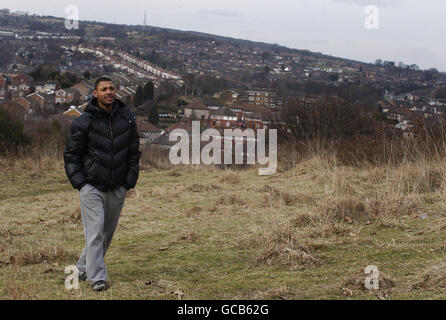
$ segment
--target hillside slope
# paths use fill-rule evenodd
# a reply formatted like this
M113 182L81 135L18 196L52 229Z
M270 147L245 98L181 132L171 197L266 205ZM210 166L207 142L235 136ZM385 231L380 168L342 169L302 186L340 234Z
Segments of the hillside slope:
M41 171L11 169L0 171L0 299L294 299L389 299L440 298L445 296L445 245L446 235L444 162L387 168L356 169L345 167L331 167L317 158L300 163L296 168L268 177L258 176L256 170L235 171L206 168L180 168L162 171L142 171L137 187L129 193L115 236L106 259L112 286L106 293L95 293L83 282L78 290L67 291L64 286L64 267L75 264L83 245L82 223L80 217L78 192L69 185L62 167L52 171ZM363 282L366 276L363 270L368 265L376 265L380 272L380 291L364 290Z

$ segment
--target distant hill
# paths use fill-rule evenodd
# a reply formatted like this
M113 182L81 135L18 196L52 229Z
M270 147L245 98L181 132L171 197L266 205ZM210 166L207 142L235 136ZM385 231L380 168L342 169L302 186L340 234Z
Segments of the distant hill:
M144 31L150 33L166 32L177 38L193 36L202 40L213 39L229 43L238 44L254 47L266 50L278 50L281 52L287 52L294 53L305 56L309 56L346 62L354 63L367 64L363 62L336 57L301 49L290 48L276 44L272 44L268 43L215 35L202 32L192 31L182 31L174 29L164 28L153 26L139 26L120 24L113 24L95 21L80 20L79 25L81 26L80 30L72 30L73 33L77 34L93 36L116 36L116 33L123 35L123 33L136 31L139 32ZM58 17L50 16L28 15L8 13L0 11L0 27L6 26L15 27L19 26L33 30L37 30L47 32L56 32L66 31L64 27L65 19ZM121 33L116 31L120 29Z
M66 30L65 19L61 17L15 14L0 11L0 31L35 34L44 33L60 36L55 39L49 39L53 48L65 43L76 45L80 44L106 47L127 52L136 57L179 75L194 74L211 76L218 81L223 78L227 83L222 87L246 88L251 87L279 87L286 91L314 94L329 92L331 88L349 84L370 86L398 94L417 91L424 95L429 94L438 87L446 87L446 73L442 73L435 69L421 70L415 65L398 65L391 61L382 61L378 63L369 63L337 57L307 50L290 48L280 45L222 36L193 31L183 31L152 26L113 24L94 21L80 21L78 30ZM14 39L16 47L24 52L35 50L36 45L31 45L25 40ZM77 36L77 39L65 40L64 35ZM26 61L18 62L26 65ZM0 53L0 66L2 57ZM10 44L4 44L12 48Z

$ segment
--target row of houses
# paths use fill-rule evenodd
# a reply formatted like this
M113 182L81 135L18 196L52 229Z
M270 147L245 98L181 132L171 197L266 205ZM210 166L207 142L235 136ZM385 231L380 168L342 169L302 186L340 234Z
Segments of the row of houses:
M203 126L214 128L240 128L242 129L251 128L255 130L260 129L269 129L275 120L276 122L278 118L278 112L274 112L262 105L251 104L247 102L237 103L227 106L220 102L214 98L206 98L204 99L197 99L190 103L184 107L184 115L185 119L196 120L200 120Z
M31 81L30 77L24 74L16 73L0 73L0 100L4 100L9 96L13 97L17 97L26 93L29 91Z
M183 129L189 132L192 130L192 121L196 120L200 121L200 126L202 129L211 128L219 130L223 135L224 129L252 129L255 131L259 129L268 129L273 127L278 121L275 115L263 108L254 107L248 104L229 107L223 106L218 107L213 103L212 109L204 109L204 105L202 101L196 100L185 108L186 115L192 115L194 110L208 115L199 118L188 116L165 129L161 129L147 121L144 117L137 116L137 126L139 131L141 148L148 143L158 145L167 148L176 143L169 140L169 133L176 129ZM85 111L86 103L78 107L72 106L62 114L68 118L75 118L81 115Z
M14 74L0 73L0 101L10 101L16 103L25 109L27 115L35 114L41 112L54 112L57 106L72 105L80 105L92 99L93 95L95 79L82 81L69 88L61 88L60 82L55 80L50 80L42 82L34 82L29 76L22 74ZM133 104L133 98L136 93L137 86L141 84L136 78L130 75L126 76L118 73L114 73L109 76L115 81L117 89L116 93L116 97L129 105Z
M389 121L394 121L395 127L404 131L412 129L420 121L428 121L433 120L441 116L444 112L441 105L431 104L426 100L380 100L378 103L378 109Z
M78 46L64 47L73 51L78 51L84 54L92 54L103 59L112 65L116 69L121 69L133 74L138 74L139 77L148 77L153 79L151 80L161 79L172 79L181 82L181 77L174 73L160 68L153 65L147 61L134 56L126 52L102 47L101 46L83 45Z
M311 103L315 101L314 98L294 96L285 95L279 94L278 90L274 90L265 88L252 88L248 90L229 90L222 92L217 97L227 105L230 105L238 103L245 103L253 105L261 105L266 107L272 110L277 109L301 102Z

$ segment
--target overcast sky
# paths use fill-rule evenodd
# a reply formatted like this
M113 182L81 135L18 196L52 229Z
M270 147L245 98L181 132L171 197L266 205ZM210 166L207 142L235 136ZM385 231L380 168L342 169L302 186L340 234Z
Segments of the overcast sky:
M423 68L434 67L446 72L446 43L443 38L446 33L446 2L442 0L277 0L227 0L223 1L197 0L128 0L122 1L82 0L1 0L0 7L40 14L64 17L64 8L71 4L79 7L80 20L92 20L123 24L143 24L145 9L148 13L148 24L154 26L204 32L219 35L278 44L293 48L303 49L366 62L373 62L377 59L416 64ZM379 10L379 29L367 30L364 23L368 16L364 9L369 5L376 5Z

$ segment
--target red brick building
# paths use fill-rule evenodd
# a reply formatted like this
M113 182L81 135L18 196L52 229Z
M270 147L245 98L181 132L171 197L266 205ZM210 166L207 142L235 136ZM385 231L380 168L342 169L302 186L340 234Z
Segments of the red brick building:
M68 104L74 102L79 102L80 100L80 96L81 96L79 91L80 90L68 88L70 89L61 89L55 92L55 103L65 104L67 103Z
M38 105L41 112L42 111L51 109L54 109L54 97L53 95L49 95L42 93L33 93L29 95L28 94L27 98L32 99L37 102Z
M239 119L236 113L231 110L230 108L224 107L223 108L213 111L210 116L209 125L210 128L239 128Z

